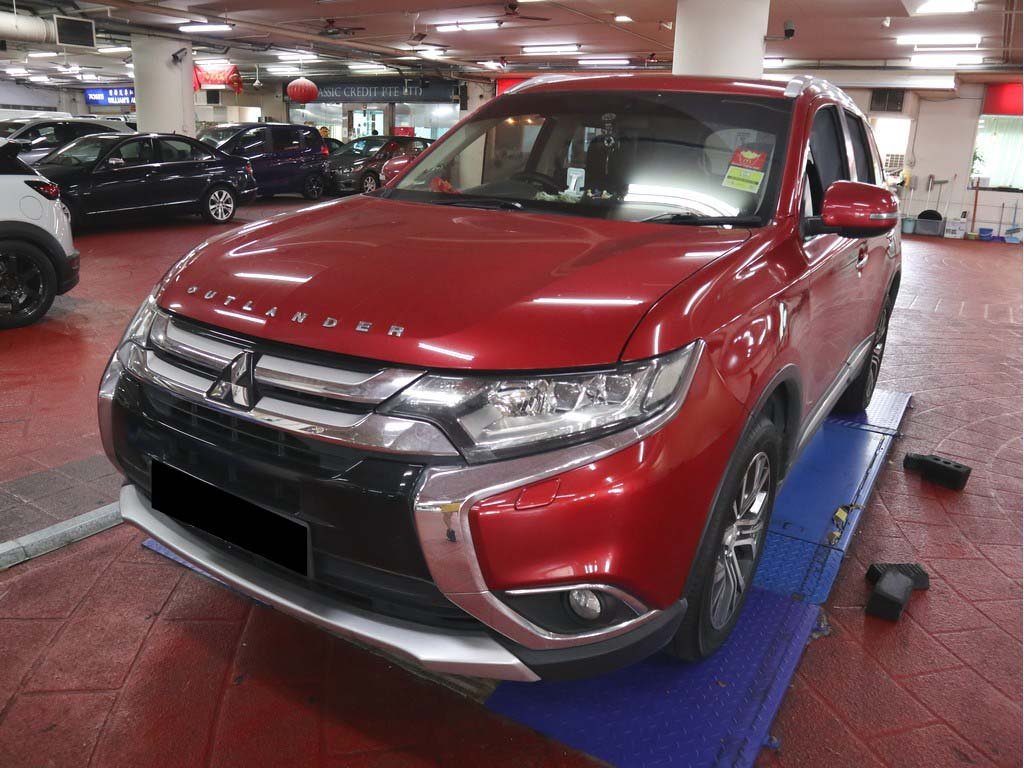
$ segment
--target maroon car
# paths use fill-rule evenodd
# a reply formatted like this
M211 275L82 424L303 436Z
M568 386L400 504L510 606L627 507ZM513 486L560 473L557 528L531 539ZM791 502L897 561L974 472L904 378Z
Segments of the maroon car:
M328 162L329 189L337 193L351 191L371 192L383 186L383 167L390 159L404 155L414 157L421 153L430 144L431 140L413 136L367 136L354 139L337 152L332 154Z

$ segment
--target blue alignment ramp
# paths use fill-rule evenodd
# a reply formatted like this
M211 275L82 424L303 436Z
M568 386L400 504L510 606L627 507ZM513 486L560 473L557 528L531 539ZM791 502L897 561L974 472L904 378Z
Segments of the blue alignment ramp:
M865 414L827 419L790 473L777 499L755 585L731 639L712 657L695 664L680 664L661 654L623 670L596 678L563 682L501 683L486 704L490 709L620 768L655 766L751 766L763 744L817 618L820 604L826 600L869 496L909 402L909 395L879 391ZM835 513L840 506L849 509L845 520L836 520Z

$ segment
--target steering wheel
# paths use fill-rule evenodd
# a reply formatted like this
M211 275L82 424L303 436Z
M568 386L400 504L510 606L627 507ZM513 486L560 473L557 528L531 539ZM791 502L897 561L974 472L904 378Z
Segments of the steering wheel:
M563 189L554 178L546 174L535 171L523 171L512 175L510 178L514 180L520 180L537 185L545 192L552 194L559 194Z

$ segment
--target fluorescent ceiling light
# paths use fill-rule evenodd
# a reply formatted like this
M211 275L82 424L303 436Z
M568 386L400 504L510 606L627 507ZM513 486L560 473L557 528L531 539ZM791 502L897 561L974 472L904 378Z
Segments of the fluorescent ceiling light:
M23 68L9 68L5 70L7 75L12 76L24 76L28 75L28 70Z
M616 15L613 20L618 23L630 23L634 21L630 16L626 15Z
M382 64L374 63L355 62L347 65L350 70L361 71L382 71L388 68Z
M765 58L763 61L763 69L769 69L780 68L785 66L785 59L781 58Z
M969 33L965 34L956 33L948 34L923 34L901 35L896 38L897 45L934 46L978 46L983 38L980 34Z
M295 67L283 67L267 66L263 70L269 74L278 75L284 75L299 74L300 72L299 68Z
M125 65L129 70L134 69L134 64L131 62L126 62Z
M914 13L915 15L938 14L969 13L974 11L976 6L975 0L927 0L922 5L918 7Z
M578 59L578 63L583 66L604 67L622 67L629 66L631 62L629 58L593 58L591 59Z
M57 52L43 51L34 51L27 54L29 58L42 58L55 57L61 55Z
M418 52L424 57L431 59L442 59L447 57L446 50L442 49L427 49Z
M914 67L937 68L946 68L970 65L980 65L983 61L983 57L979 54L945 53L941 54L921 54L912 56L909 63Z
M497 61L478 61L477 64L484 67L494 70L498 70L503 69L503 65Z
M111 54L127 52L131 52L131 46L111 46L109 47L105 47L97 48L97 53L107 54Z
M421 58L418 56L402 56L395 59L401 61L415 61Z
M317 55L312 53L287 52L278 54L278 59L282 61L292 61L313 62L320 61Z
M210 59L195 60L195 64L201 66L230 66L231 64L230 60L222 58L214 58Z
M233 25L225 23L192 23L179 26L179 32L226 32L232 30Z
M522 47L522 53L526 55L563 54L574 54L579 52L583 47L579 44L559 44L557 45L540 45L526 46Z
M29 80L33 82L49 82L50 78L45 75L38 75L29 77Z
M77 74L80 72L80 68L78 65L68 64L60 65L57 67L59 71L69 74Z
M496 21L492 22L464 22L460 21L453 23L436 26L436 31L440 33L463 31L475 31L499 29L502 24Z

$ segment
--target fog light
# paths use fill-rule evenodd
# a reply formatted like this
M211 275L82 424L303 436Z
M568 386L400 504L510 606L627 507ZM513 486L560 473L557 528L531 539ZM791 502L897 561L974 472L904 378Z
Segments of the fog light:
M582 619L589 621L595 620L599 618L602 612L602 604L600 598L594 591L587 589L576 589L570 591L568 597L570 607L575 614Z

